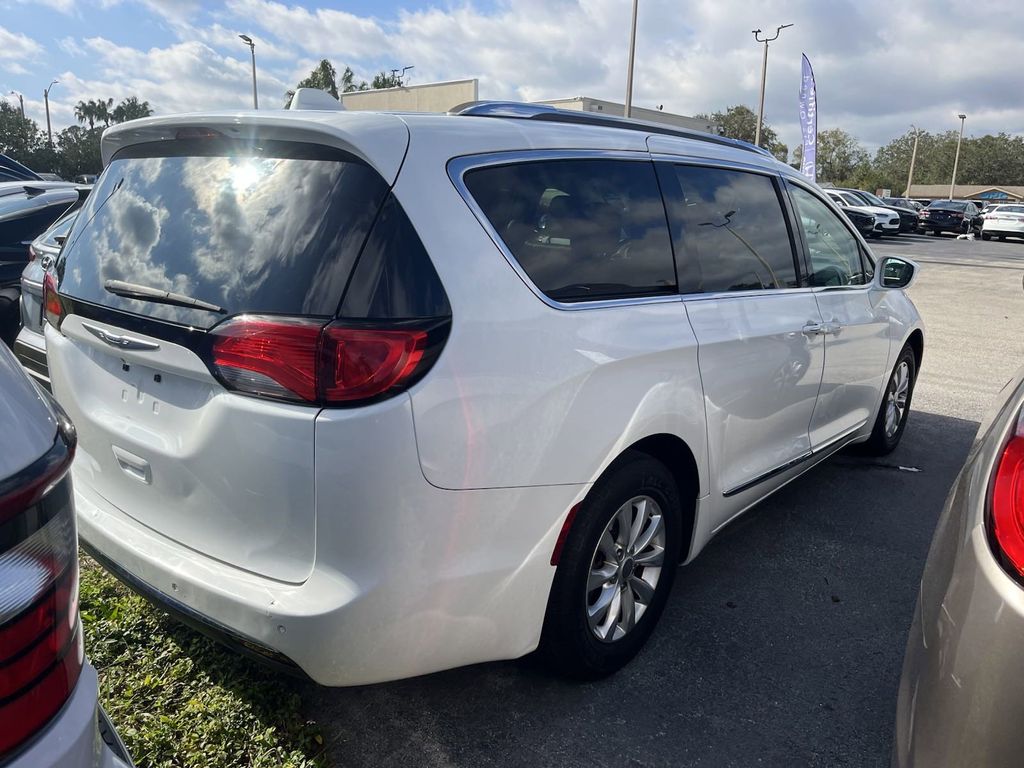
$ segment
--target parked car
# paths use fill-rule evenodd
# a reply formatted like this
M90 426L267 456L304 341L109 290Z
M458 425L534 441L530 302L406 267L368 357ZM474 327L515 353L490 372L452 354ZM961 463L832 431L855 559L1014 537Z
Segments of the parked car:
M103 172L44 286L47 354L53 391L78 426L83 457L73 468L83 547L128 585L238 648L332 686L372 683L539 651L560 673L584 678L610 674L635 656L658 622L679 563L691 561L732 518L852 442L880 454L894 449L904 433L924 340L920 317L904 291L918 270L903 258L875 260L861 237L821 190L759 148L708 134L536 105L483 102L443 115L352 112L224 113L142 119L105 131Z
M1024 714L1024 693L1019 672L1024 668L1024 650L1020 641L1024 628L1024 368L1003 389L998 402L981 423L975 443L942 511L928 554L906 650L898 698L893 766L900 768L915 766L1006 766L1018 764L1024 747L1024 732L1019 725Z
M838 206L874 216L875 222L873 236L879 237L885 234L894 235L899 233L901 225L899 214L887 208L867 204L862 200L850 192L844 190L826 189L828 195Z
M65 182L29 181L0 182L0 339L10 347L18 333L20 282L21 274L29 260L29 245L60 216L79 205L87 190Z
M58 174L49 172L41 172L37 174L43 181L56 182L61 182L65 180Z
M860 233L865 237L873 235L875 231L876 219L875 215L863 211L857 208L845 205L840 207L843 212Z
M73 178L74 183L91 185L95 183L98 175L92 174L81 174L76 176Z
M847 189L840 189L839 191L850 193L867 205L885 208L898 214L900 218L900 232L916 232L918 228L918 210L912 206L895 205L886 202L879 197L865 190Z
M78 557L75 515L69 469L75 448L74 430L69 421L48 404L17 363L12 353L0 344L0 432L5 438L0 456L0 657L0 762L7 768L123 768L132 762L98 702L97 672L84 657L81 625L78 614Z
M988 210L983 216L983 221L981 229L981 238L989 241L993 236L1004 241L1006 237L1024 237L1024 204L1002 204Z
M37 174L27 167L4 154L0 153L0 182L17 181L41 181L41 179Z
M45 275L53 266L78 214L77 210L62 217L30 245L30 261L21 275L21 328L13 346L16 357L41 386L50 389L43 331L43 283Z
M937 200L932 202L920 212L920 226L923 231L938 235L944 232L952 232L958 234L965 234L969 232L981 232L982 221L979 210L972 201Z
M908 208L919 212L924 206L918 201L908 198L901 198L886 197L881 198L886 205L888 205L900 208Z

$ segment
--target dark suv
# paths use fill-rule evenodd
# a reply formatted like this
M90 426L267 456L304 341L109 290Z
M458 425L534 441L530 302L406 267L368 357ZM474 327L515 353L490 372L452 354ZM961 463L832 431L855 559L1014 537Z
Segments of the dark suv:
M979 209L972 201L937 200L930 203L919 215L921 230L937 235L943 232L952 232L958 234L962 234L970 232L980 233L983 220Z

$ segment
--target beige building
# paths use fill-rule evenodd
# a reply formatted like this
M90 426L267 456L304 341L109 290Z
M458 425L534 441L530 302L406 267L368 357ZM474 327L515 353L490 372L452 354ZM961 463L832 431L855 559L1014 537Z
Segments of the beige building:
M354 110L431 112L444 113L461 104L479 100L479 83L476 78L383 89L347 92L340 96L345 109ZM663 111L634 107L632 111L632 117L639 120L665 124L674 127L716 134L720 133L719 127L707 121ZM624 115L624 104L583 96L569 98L548 100L536 102L562 109L618 116Z
M443 113L460 104L478 100L478 79L473 79L460 80L404 86L392 88L349 92L341 95L341 102L347 110L431 112Z
M1002 186L957 184L954 191L954 199L967 199L980 202L997 202L1015 203L1024 200L1024 186ZM950 195L950 184L927 185L915 184L910 187L908 196L913 199L926 200L947 199Z
M720 133L719 126L707 121L660 110L647 109L633 106L630 113L633 119L664 124L680 128L716 134ZM549 105L560 109L588 112L618 116L624 116L624 104L583 96L569 98L545 100L536 103Z

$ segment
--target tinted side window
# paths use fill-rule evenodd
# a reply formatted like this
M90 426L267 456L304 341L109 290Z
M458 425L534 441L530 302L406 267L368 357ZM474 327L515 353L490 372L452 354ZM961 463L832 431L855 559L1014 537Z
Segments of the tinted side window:
M356 264L339 313L343 318L400 319L442 317L451 315L448 300L439 278L420 239L404 211L393 195L389 195L376 221L365 246Z
M530 279L548 296L559 301L579 301L675 293L676 279L666 218L653 164L639 161L582 159L541 161L473 169L464 175L466 186L489 221Z
M679 165L674 168L680 189L666 192L678 252L686 254L680 278L684 291L710 292L790 288L798 287L793 246L780 198L773 179L763 175L731 170Z
M813 286L863 285L868 281L862 261L859 242L837 215L830 210L827 205L809 192L798 186L790 186L791 193L799 220L807 243L810 271L808 282Z

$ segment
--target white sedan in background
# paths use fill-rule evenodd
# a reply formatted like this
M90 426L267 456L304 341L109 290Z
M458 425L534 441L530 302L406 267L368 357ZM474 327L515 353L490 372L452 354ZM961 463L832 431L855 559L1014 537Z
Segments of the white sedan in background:
M892 209L866 205L854 195L844 191L836 190L826 190L829 197L838 205L849 208L871 215L875 217L874 237L884 234L894 235L899 233L900 226L900 218L898 213Z
M1018 204L1005 204L996 206L985 213L982 228L982 239L989 240L993 237L1003 240L1009 236L1024 238L1024 205Z

